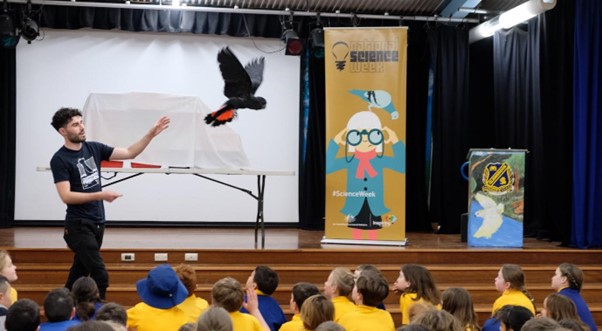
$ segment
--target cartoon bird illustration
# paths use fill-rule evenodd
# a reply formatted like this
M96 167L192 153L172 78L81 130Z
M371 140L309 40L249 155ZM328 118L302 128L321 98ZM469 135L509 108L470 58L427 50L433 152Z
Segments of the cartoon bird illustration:
M356 89L348 91L352 94L359 96L362 100L366 101L369 105L369 107L374 107L378 108L383 109L391 115L391 119L395 120L395 119L399 118L399 114L392 102L392 98L390 94L386 91L382 90L354 90Z
M503 223L502 214L504 210L504 205L501 203L497 204L493 199L481 193L476 193L475 198L483 208L475 212L475 216L483 218L483 221L481 225L473 235L476 238L483 238L489 239L496 232L497 232Z
M263 78L264 64L264 57L255 58L244 67L238 59L227 46L220 50L217 57L221 73L225 82L224 91L224 95L229 99L217 110L207 115L204 120L209 125L216 127L231 121L237 116L237 109L247 108L257 110L266 108L266 99L254 96L255 92L262 82Z

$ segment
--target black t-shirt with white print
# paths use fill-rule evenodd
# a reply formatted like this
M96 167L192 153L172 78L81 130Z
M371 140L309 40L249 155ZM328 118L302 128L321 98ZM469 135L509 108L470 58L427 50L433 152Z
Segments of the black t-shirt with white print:
M100 172L100 164L102 160L109 160L114 148L98 142L83 142L81 149L77 151L71 150L63 146L55 153L51 160L50 164L55 184L62 181L69 181L72 192L83 192L87 193L98 192L102 190ZM94 221L98 223L104 223L105 219L104 206L102 200L88 202L83 204L67 204L66 220L81 219L85 219Z

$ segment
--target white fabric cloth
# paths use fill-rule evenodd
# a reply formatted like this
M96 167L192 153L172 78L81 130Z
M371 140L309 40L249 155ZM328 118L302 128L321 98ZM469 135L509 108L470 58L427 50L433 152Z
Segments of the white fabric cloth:
M140 139L160 117L166 115L171 118L170 127L154 139L141 155L137 157L134 162L159 165L163 167L173 166L182 167L195 167L205 169L244 169L249 167L249 161L244 149L239 135L228 126L210 127L204 123L204 117L211 111L198 97L173 95L154 93L132 93L119 94L90 93L83 109L84 122L88 140L101 142L114 147L126 147Z

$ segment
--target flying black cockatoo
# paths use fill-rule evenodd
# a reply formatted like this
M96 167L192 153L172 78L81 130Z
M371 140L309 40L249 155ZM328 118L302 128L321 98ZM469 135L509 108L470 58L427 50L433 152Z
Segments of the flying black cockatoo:
M256 97L254 94L261 83L263 78L264 62L264 57L255 58L244 67L241 63L228 47L224 47L218 54L218 60L222 76L225 82L224 91L224 95L229 98L218 110L207 115L204 120L209 125L216 127L231 121L237 116L237 109L248 108L257 110L265 108L266 104L266 100L261 97Z

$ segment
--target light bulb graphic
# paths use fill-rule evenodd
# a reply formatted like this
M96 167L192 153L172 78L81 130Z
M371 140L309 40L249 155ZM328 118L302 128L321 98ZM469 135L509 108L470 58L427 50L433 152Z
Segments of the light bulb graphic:
M346 60L349 54L349 47L346 42L338 41L332 46L332 53L335 59L336 67L339 71L345 70Z

